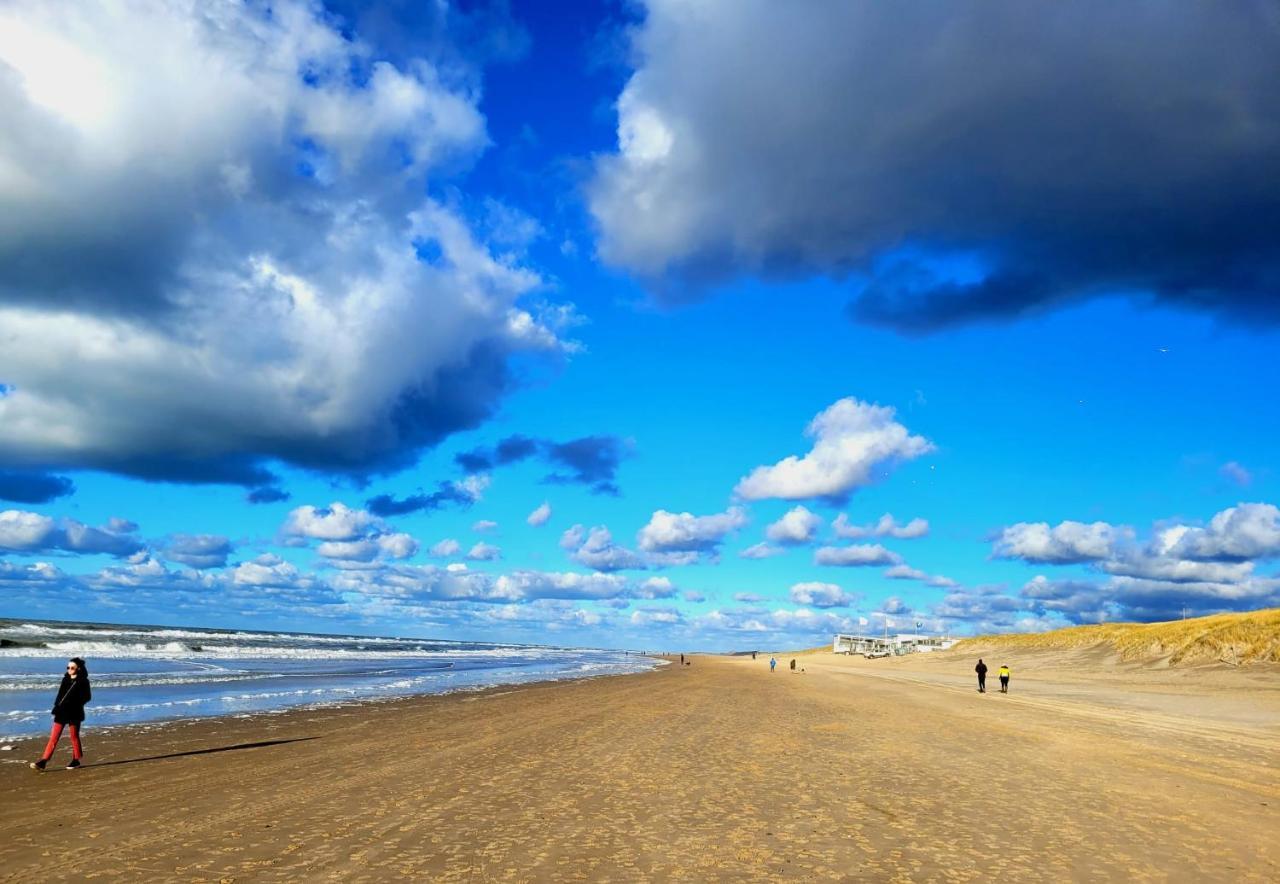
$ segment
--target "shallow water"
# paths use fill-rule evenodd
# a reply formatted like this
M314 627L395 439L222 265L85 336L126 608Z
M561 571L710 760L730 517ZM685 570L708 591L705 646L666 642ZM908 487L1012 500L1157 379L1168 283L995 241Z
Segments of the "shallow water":
M653 667L655 661L618 651L393 638L0 620L0 741L32 736L48 730L50 709L67 657L86 657L94 699L87 709L86 728L183 718L272 711L295 706L445 692L524 682L637 672Z

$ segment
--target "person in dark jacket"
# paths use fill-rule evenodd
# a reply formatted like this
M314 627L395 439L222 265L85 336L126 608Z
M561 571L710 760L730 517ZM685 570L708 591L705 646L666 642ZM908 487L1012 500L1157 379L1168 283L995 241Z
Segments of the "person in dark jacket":
M978 680L978 691L985 693L985 679L988 668L980 657L980 659L975 669Z
M51 711L54 719L50 737L40 760L31 763L31 767L37 770L44 770L55 750L64 728L68 730L72 748L73 757L67 769L75 769L81 766L83 754L79 736L85 716L84 707L92 698L87 666L82 658L76 657L69 661Z

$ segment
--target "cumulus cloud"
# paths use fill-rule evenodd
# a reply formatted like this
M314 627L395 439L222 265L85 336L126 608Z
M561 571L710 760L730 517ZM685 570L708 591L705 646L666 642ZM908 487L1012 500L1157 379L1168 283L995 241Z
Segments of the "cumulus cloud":
M677 586L667 577L651 577L638 582L632 592L634 597L644 599L661 599L673 597L677 591Z
M562 536L561 546L570 550L570 558L579 563L598 571L609 572L627 569L642 569L647 567L643 558L636 553L616 544L608 528L603 526L594 527L584 534L583 527L576 524Z
M447 557L451 557L457 555L461 548L459 542L454 539L448 538L440 541L430 547L429 552L431 556L440 558Z
M913 539L927 536L930 524L924 518L914 518L905 524L899 524L891 514L885 513L875 524L863 526L852 524L846 514L840 513L831 525L836 536L847 539L857 539L874 536L879 537L891 537L901 539Z
M0 377L12 387L0 400L0 463L12 468L92 468L144 477L270 486L272 461L361 477L410 465L422 449L488 418L511 384L508 360L517 353L562 353L557 327L563 311L534 315L517 303L541 283L537 275L489 252L452 207L424 195L427 181L464 166L488 143L474 83L426 57L389 57L309 1L289 0L271 4L111 3L100 0L57 0L0 10L0 105L0 325L8 333L0 354Z
M480 520L472 524L472 530L475 532L481 533L493 531L499 527L497 522L492 520Z
M1096 0L1057 6L925 2L781 4L762 0L707 5L674 0L645 0L643 21L630 31L635 69L617 100L617 149L599 159L588 192L605 260L644 276L659 299L694 297L710 283L740 275L854 277L853 315L914 332L982 317L1007 316L1111 292L1145 292L1166 303L1262 322L1280 322L1275 292L1280 276L1280 115L1275 9L1268 4L1117 4Z
M549 503L545 501L532 511L526 519L527 524L534 527L539 527L545 524L550 518L552 514L552 509Z
M1172 619L1185 613L1198 614L1280 605L1280 578L1257 575L1257 563L1280 554L1280 510L1267 503L1243 503L1217 513L1202 527L1172 521L1160 524L1145 543L1115 543L1116 538L1131 539L1132 531L1107 531L1102 522L1089 527L1067 522L1068 531L1056 537L1045 525L1030 526L1036 530L1016 533L1014 546L1031 555L1019 557L1059 564L1090 562L1093 569L1109 577L1100 581L1054 580L1039 574L1024 586L1019 596L1027 611L1035 617L1060 617L1070 622Z
M467 558L474 561L493 561L501 558L501 549L497 546L478 541L467 553Z
M413 537L404 533L387 533L357 540L323 542L315 548L318 554L335 562L346 562L365 563L372 562L380 558L395 559L410 558L418 552L419 545Z
M1051 528L1047 523L1019 523L1002 529L993 546L993 555L998 558L1011 558L1040 563L1068 564L1102 560L1112 556L1118 543L1132 536L1131 529L1116 527L1100 521L1089 524L1073 521L1065 521Z
M31 554L53 551L86 554L101 554L122 558L136 554L145 547L134 534L138 526L121 519L111 519L106 526L93 527L69 518L57 520L37 513L18 510L0 511L0 551Z
M848 606L853 604L857 601L857 597L846 592L837 584L818 582L802 582L792 586L790 590L790 597L793 602L818 608L827 608Z
M768 498L844 500L857 489L870 483L897 462L913 459L933 450L933 445L921 436L914 436L902 425L894 420L894 409L846 398L838 401L816 416L806 428L806 434L814 440L813 449L802 457L790 456L771 466L759 466L737 484L735 492L740 498L751 500Z
M1216 514L1205 528L1176 525L1157 534L1156 543L1159 553L1197 560L1239 561L1280 556L1280 509L1273 505L1262 503L1242 503Z
M326 507L306 505L294 509L287 516L281 530L284 535L326 541L345 541L360 537L380 524L379 520L367 511L350 508L340 502L335 502Z
M697 517L690 512L674 513L663 510L654 511L648 523L637 533L640 550L662 557L669 563L686 564L703 556L714 557L728 534L743 527L748 521L745 511L738 507L732 507L723 513Z
M814 562L819 565L836 566L863 566L899 564L902 557L879 544L856 544L842 547L823 546L815 551Z
M771 541L786 545L798 545L811 543L822 523L821 518L803 506L797 506L787 512L780 519L766 527L766 537Z
M229 556L234 548L229 539L223 536L207 534L175 534L163 547L162 553L165 558L198 570L225 567Z

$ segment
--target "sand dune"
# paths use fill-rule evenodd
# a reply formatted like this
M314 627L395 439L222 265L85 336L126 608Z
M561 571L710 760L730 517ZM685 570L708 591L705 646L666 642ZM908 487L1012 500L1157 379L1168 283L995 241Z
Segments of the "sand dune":
M942 880L1272 881L1280 877L1280 705L1274 669L1138 669L1088 651L1018 651L1013 694L976 694L968 656L868 661L816 654L803 657L804 673L768 672L766 658L706 658L647 674L352 707L86 736L92 767L37 775L16 764L0 764L0 881L64 879L234 881L331 880L541 881Z
M1247 665L1260 662L1280 663L1280 609L1266 609L1252 612L1227 614L1156 623L1109 623L1076 627L1035 634L988 635L962 641L955 649L963 654L990 649L1070 649L1097 646L1112 647L1125 661L1152 661L1178 665L1218 662L1233 665Z

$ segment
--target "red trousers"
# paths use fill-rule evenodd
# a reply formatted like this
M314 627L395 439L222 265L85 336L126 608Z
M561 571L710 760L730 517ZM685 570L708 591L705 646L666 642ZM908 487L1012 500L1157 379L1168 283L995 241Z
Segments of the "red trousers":
M48 761L52 757L63 730L64 724L55 722L52 727L51 734L41 759ZM67 727L72 747L73 758L78 760L82 758L82 749L79 737L80 725L70 723Z

